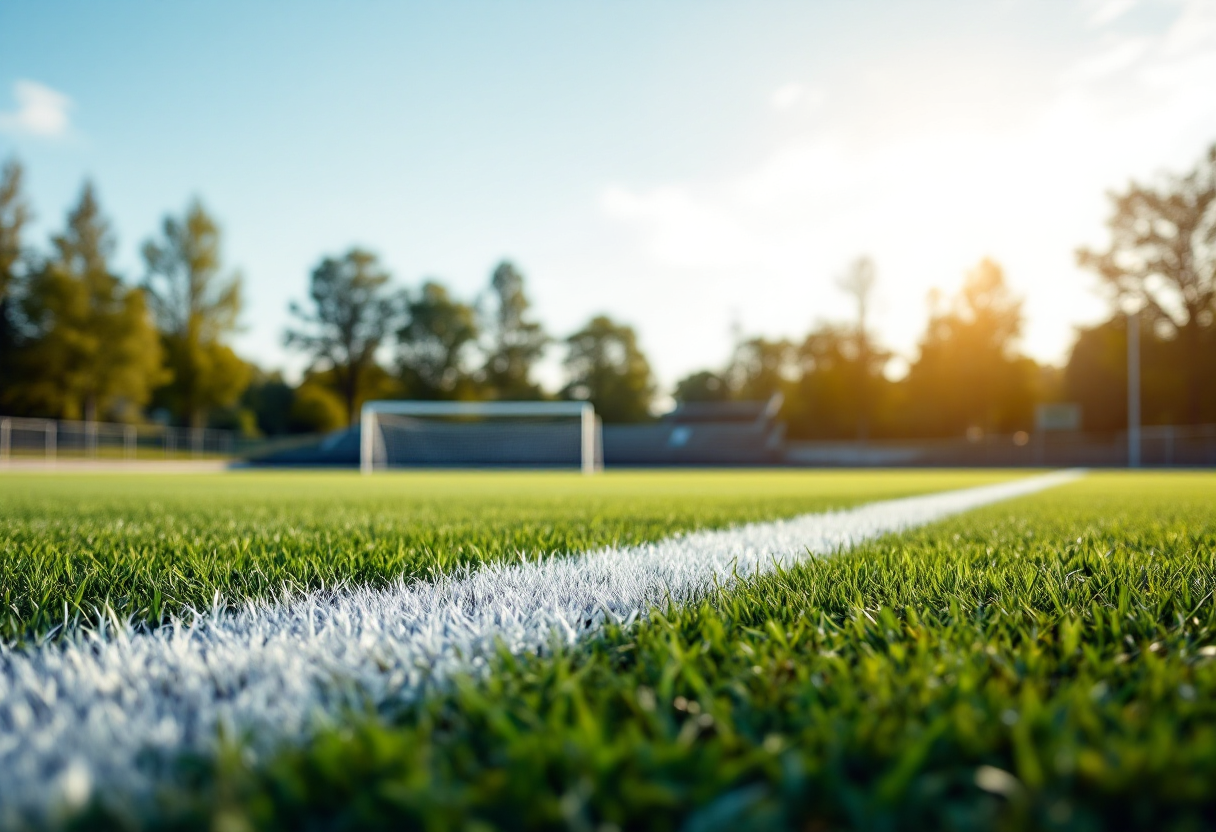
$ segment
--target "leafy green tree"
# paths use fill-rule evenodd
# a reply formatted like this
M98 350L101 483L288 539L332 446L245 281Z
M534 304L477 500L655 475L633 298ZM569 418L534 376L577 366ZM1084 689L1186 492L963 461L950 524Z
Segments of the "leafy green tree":
M390 275L380 264L375 255L363 249L353 248L342 257L325 257L311 274L310 291L313 309L307 312L294 302L289 309L303 326L286 332L285 343L311 353L314 369L332 371L336 389L343 403L348 424L357 419L357 408L368 377L376 367L376 352L392 330L397 314L398 303L390 288Z
M615 322L605 315L594 316L581 330L566 338L568 353L564 363L570 380L562 392L564 397L590 401L604 422L635 422L647 419L655 387L651 368L637 341L633 327Z
M294 388L283 379L281 372L277 371L266 372L254 366L252 381L242 394L240 402L242 408L253 413L258 431L264 436L278 436L286 434L291 430L290 412L295 394Z
M732 392L732 398L743 400L756 400L767 399L784 388L787 383L794 378L797 372L797 354L793 344L784 339L771 340L761 337L753 337L737 345L725 373L725 377Z
M235 330L242 303L240 273L226 273L222 265L220 228L198 200L191 203L182 218L164 217L160 239L146 241L142 251L147 270L143 286L160 330L172 378L163 392L166 403L190 426L203 427L209 410L233 405L250 382L252 370L222 339Z
M780 391L785 398L781 416L788 423L791 436L809 439L855 439L864 406L867 417L867 431L890 433L892 428L890 417L891 385L882 375L882 367L890 354L870 343L864 350L859 344L858 328L824 323L808 334L799 346L783 339L750 338L739 343L725 372L702 371L688 376L677 385L675 396L678 401L725 401L733 399L765 399ZM857 379L864 371L868 378L867 401L863 402Z
M531 304L524 291L524 276L511 262L503 261L493 271L490 288L494 303L486 327L490 342L487 356L482 372L486 384L495 398L511 400L537 399L542 396L541 388L530 379L531 369L541 357L550 339L538 322L529 320L528 315Z
M932 309L927 330L920 344L920 354L908 373L907 386L919 429L927 435L957 435L974 428L989 432L1011 431L1030 427L1035 399L1034 385L1037 368L1033 361L1018 354L1017 345L1023 323L1022 302L1009 289L1000 266L987 258L968 274L961 292L948 304L935 295L931 296Z
M0 405L10 407L13 389L19 382L14 361L17 344L17 325L13 291L21 274L20 266L24 258L23 232L31 216L23 191L23 168L15 158L6 163L0 174Z
M306 380L295 392L289 411L290 424L296 431L327 433L343 427L348 423L348 417L343 400L327 386Z
M859 439L858 427L864 416L867 431L862 439L878 433L888 434L899 429L890 421L891 385L881 374L888 354L871 343L867 348L860 347L857 327L837 324L822 324L811 331L797 348L798 376L786 389L785 412L791 436L809 439ZM865 379L864 389L858 382L859 376Z
M1128 300L1143 307L1152 324L1178 340L1186 388L1182 419L1193 424L1204 420L1205 395L1216 385L1216 338L1211 337L1216 326L1216 144L1193 170L1185 175L1167 177L1157 185L1130 184L1126 192L1110 194L1114 209L1108 223L1112 239L1106 251L1079 250L1079 263L1097 273L1109 288L1116 307Z
M133 411L147 402L153 388L168 378L162 364L162 349L141 290L127 287L109 268L115 242L90 184L86 183L78 205L69 213L66 231L53 238L53 254L34 271L22 299L24 317L31 336L20 357L26 369L25 396L32 407L58 417L94 420L105 413L122 419L134 417Z
M454 299L443 285L435 281L427 281L418 294L408 299L406 305L406 322L398 332L398 362L407 394L414 398L429 399L457 399L469 397L472 393L470 379L465 369L466 351L476 342L478 331L475 311L472 306Z
M801 438L867 440L874 432L889 433L895 427L888 422L892 386L882 375L891 354L877 345L869 329L868 320L878 279L874 265L868 257L861 257L853 262L837 284L856 304L856 322L850 325L822 324L810 332L796 349L798 370L791 374L797 378L786 387L785 414L789 422L790 435Z
M679 403L704 402L720 402L729 400L731 391L721 374L707 370L703 370L692 373L678 382L673 396Z

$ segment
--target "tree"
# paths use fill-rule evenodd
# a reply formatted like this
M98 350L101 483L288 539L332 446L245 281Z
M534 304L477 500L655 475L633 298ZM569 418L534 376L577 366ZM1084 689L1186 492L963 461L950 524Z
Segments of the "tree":
M7 299L11 288L17 277L17 267L24 253L22 237L25 226L32 218L23 191L24 170L16 159L10 159L0 173L0 301Z
M251 382L242 394L240 403L243 408L253 413L258 432L265 436L278 436L286 434L292 429L289 415L295 395L295 389L284 380L280 371L266 372L254 366Z
M939 295L931 294L931 312L927 331L920 344L920 356L910 369L907 383L921 431L931 435L956 435L974 427L986 431L1008 431L1028 427L1033 406L1034 362L1017 354L1016 346L1022 324L1022 301L1010 292L999 264L986 259L969 273L959 294L949 303L943 303Z
M191 427L204 427L208 409L233 405L250 382L252 369L221 340L235 330L241 307L241 276L237 273L225 274L222 265L220 228L198 200L191 203L181 219L165 216L160 240L149 240L143 246L146 274L143 285L162 337L172 379L164 392L166 403Z
M446 288L436 281L427 281L418 294L406 303L407 321L398 333L399 354L398 360L404 385L410 397L427 399L446 399L467 397L469 390L469 377L465 370L465 352L475 342L478 335L475 311L472 306L453 299ZM526 383L526 371L521 380Z
M1142 307L1152 323L1179 339L1186 381L1186 418L1191 424L1201 422L1204 390L1216 383L1216 358L1209 346L1213 339L1204 333L1216 324L1216 144L1191 173L1166 177L1158 185L1142 185L1132 182L1124 194L1110 193L1113 211L1108 223L1112 239L1106 251L1079 250L1078 263L1095 271L1106 283L1116 305L1129 301Z
M729 400L731 391L721 374L707 370L702 370L691 374L678 382L675 390L674 397L679 403L702 402L720 402Z
M857 309L857 323L853 339L855 359L852 363L852 383L855 402L856 436L860 442L868 438L872 416L875 375L881 374L881 370L887 356L874 354L867 329L867 315L877 281L876 269L872 261L864 256L856 260L845 275L838 282L838 286L855 300Z
M55 416L96 420L101 413L130 419L133 408L146 404L152 388L166 380L159 340L141 290L126 287L108 267L115 243L91 185L85 184L78 206L70 212L64 233L53 238L53 254L32 273L21 305L31 335L19 358L26 367L25 397L32 407Z
M320 433L328 433L341 428L348 423L349 418L343 400L328 387L306 379L295 391L289 410L290 425L293 430Z
M289 330L285 337L285 343L311 353L314 365L332 370L349 424L354 422L366 377L375 364L375 354L391 330L397 314L397 302L389 290L390 276L379 264L375 254L354 247L342 257L325 257L311 274L310 295L315 309L309 313L293 302L289 310L303 325L301 329Z
M692 374L677 383L675 398L681 402L712 402L736 400L767 399L784 389L797 373L796 352L789 340L755 337L738 342L726 367L721 371L703 370Z
M1127 427L1127 334L1128 316L1118 314L1098 325L1080 329L1063 374L1064 393L1068 401L1080 404L1084 428L1089 431L1118 431ZM1136 317L1140 327L1141 403L1141 421L1147 425L1179 424L1187 418L1187 377L1188 356L1184 355L1179 339L1158 331L1148 319ZM1216 389L1205 390L1203 416L1205 420L1216 419Z
M20 265L24 257L23 232L31 216L23 191L23 168L15 158L6 163L0 175L0 404L9 405L10 393L17 380L14 361L17 339L13 290L21 274Z
M746 400L767 399L784 388L797 372L796 353L792 344L786 339L769 340L762 337L754 337L738 344L724 375L732 394L732 398Z
M565 397L590 401L605 422L632 422L644 420L649 416L649 406L655 389L650 365L638 345L635 331L629 325L617 324L604 314L593 318L580 330L567 338L568 352L565 364L570 380L562 392Z
M880 426L888 400L889 384L882 376L882 367L889 353L874 348L860 346L857 328L835 324L822 324L809 333L797 349L798 377L788 388L785 412L789 421L791 435L803 438L828 439L868 438L871 430ZM866 435L859 437L858 425L865 419Z
M537 399L541 397L541 389L530 380L531 369L541 357L550 340L539 323L528 319L528 312L531 305L524 291L524 277L512 263L503 260L495 269L491 278L491 291L495 303L488 317L487 333L490 341L487 358L482 371L485 382L496 398L511 400Z

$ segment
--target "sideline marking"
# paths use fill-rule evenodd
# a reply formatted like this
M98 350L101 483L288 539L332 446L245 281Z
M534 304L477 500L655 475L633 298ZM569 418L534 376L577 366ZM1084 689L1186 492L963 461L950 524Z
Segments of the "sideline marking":
M183 752L209 753L221 728L229 736L248 736L258 752L301 740L348 708L382 707L409 701L453 672L482 669L501 643L514 652L544 650L556 633L570 643L599 629L609 617L628 621L667 601L686 602L709 588L813 556L830 554L885 534L907 530L987 504L1029 494L1079 478L1082 471L1063 471L998 484L885 501L845 510L681 535L655 543L516 564L493 564L442 576L433 582L315 592L283 602L251 601L237 613L214 610L146 633L102 622L97 630L39 648L13 650L0 647L0 828L74 809L98 794L115 811L136 815L159 783L171 781L172 765Z

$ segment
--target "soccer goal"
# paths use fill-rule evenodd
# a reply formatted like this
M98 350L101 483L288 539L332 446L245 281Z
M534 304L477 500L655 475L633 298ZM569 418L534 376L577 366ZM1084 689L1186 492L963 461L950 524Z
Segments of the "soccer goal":
M366 402L361 411L360 468L364 474L395 467L576 467L589 474L602 468L600 423L591 404L580 402L450 402L385 400Z

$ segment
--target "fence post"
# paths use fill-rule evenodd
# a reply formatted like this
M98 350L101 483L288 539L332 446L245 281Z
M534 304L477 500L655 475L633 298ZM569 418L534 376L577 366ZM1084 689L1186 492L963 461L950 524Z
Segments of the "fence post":
M131 425L127 425L124 429L124 456L129 460L135 459L137 447L137 436L135 427Z
M0 420L0 461L7 463L11 453L11 420L6 417Z
M595 443L596 439L595 420L595 413L592 405L586 404L582 407L581 418L581 469L584 474L592 474L596 472L595 459Z
M192 452L192 457L198 457L203 452L203 444L205 437L202 429L197 428L193 428L191 432Z
M46 440L45 450L47 462L53 463L56 457L57 443L57 433L58 425L55 420L46 420L45 434Z

